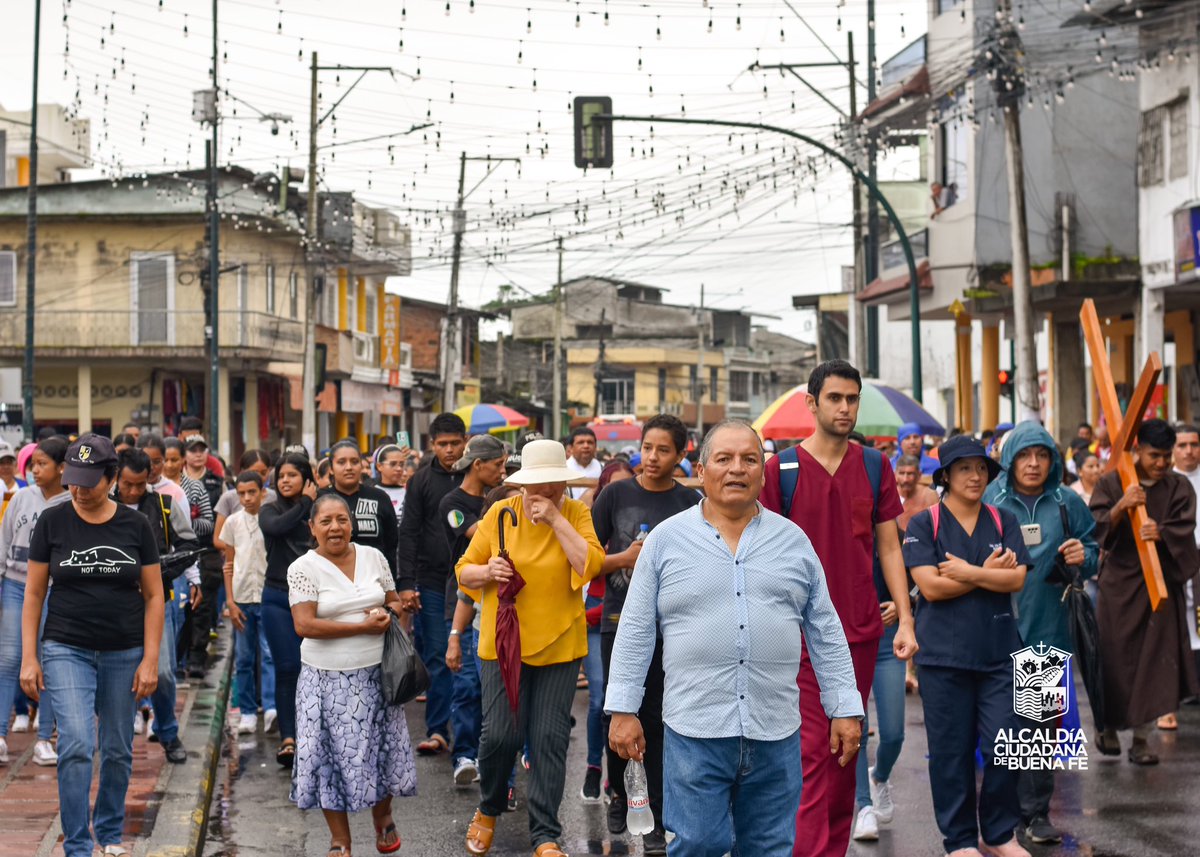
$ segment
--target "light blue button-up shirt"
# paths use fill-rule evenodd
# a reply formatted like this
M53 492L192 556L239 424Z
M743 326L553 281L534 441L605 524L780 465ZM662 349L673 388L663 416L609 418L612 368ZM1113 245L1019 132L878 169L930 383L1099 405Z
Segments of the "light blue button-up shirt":
M803 634L820 685L822 706L829 717L861 717L864 712L845 635L827 589L823 568L807 536L792 522L762 507L741 535L736 554L732 554L717 529L703 517L703 503L667 519L650 533L637 561L616 636L605 704L606 712L636 713L640 708L657 629L662 628L664 681L663 721L678 734L696 738L742 737L770 742L791 736L800 726L798 679Z

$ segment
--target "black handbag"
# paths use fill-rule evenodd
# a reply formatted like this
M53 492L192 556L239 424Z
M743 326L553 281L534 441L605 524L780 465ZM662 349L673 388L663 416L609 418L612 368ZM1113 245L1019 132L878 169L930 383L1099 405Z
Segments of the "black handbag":
M384 701L389 704L401 705L411 701L430 687L430 677L411 637L402 626L399 617L391 612L391 623L385 635L381 666Z

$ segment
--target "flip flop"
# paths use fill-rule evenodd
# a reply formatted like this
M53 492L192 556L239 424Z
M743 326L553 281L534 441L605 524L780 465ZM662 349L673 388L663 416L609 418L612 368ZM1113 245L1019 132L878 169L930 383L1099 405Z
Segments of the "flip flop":
M277 763L286 768L292 768L294 763L296 748L295 741L289 738L282 741L276 755L276 759Z
M436 733L417 745L416 749L419 755L439 755L449 750L449 745L445 738L439 734Z
M382 854L386 854L396 852L401 848L402 842L401 838L398 833L394 822L391 822L383 828L376 827L376 843L377 851ZM391 834L395 834L395 838L394 842L388 843Z

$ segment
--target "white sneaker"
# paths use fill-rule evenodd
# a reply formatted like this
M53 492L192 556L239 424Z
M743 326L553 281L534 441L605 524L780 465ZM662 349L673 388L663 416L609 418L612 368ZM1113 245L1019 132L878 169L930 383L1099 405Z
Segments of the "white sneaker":
M4 737L0 737L0 765L7 765L9 762L9 755L6 740Z
M276 709L269 709L264 713L263 720L263 731L267 734L272 734L276 731L277 723L277 713Z
M16 733L23 733L29 731L30 725L30 717L26 714L17 714L14 719L11 728L11 732Z
M32 760L35 765L42 766L55 766L58 762L58 757L54 745L48 740L40 740L35 743Z
M454 768L453 777L455 784L459 786L468 786L475 782L478 778L478 767L474 760L467 758L462 758L456 764Z
M878 823L874 808L870 806L865 806L858 813L854 826L853 839L857 841L877 841L879 837Z
M237 734L251 734L257 731L257 715L249 713L242 713L239 719L237 729Z
M146 720L143 718L142 711L140 709L135 710L133 726L133 731L135 735L139 735L143 734L145 730Z
M879 824L890 824L894 818L895 808L892 796L890 782L878 782L874 776L874 767L869 769L869 781L871 798L877 819Z

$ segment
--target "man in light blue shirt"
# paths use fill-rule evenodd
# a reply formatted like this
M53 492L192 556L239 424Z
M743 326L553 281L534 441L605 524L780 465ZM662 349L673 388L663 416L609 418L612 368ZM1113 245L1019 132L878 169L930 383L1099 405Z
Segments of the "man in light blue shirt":
M764 455L758 435L745 423L730 421L714 426L704 441L699 459L706 498L702 504L666 520L651 532L637 561L617 633L605 705L612 718L609 743L622 758L641 759L646 745L637 716L658 627L663 635L664 703L664 825L674 836L671 857L718 857L730 851L735 838L740 852L761 857L791 857L801 790L798 676L803 633L821 688L821 702L831 721L830 749L845 767L859 748L864 703L857 689L848 645L827 590L823 568L806 535L793 523L758 504L764 477Z

